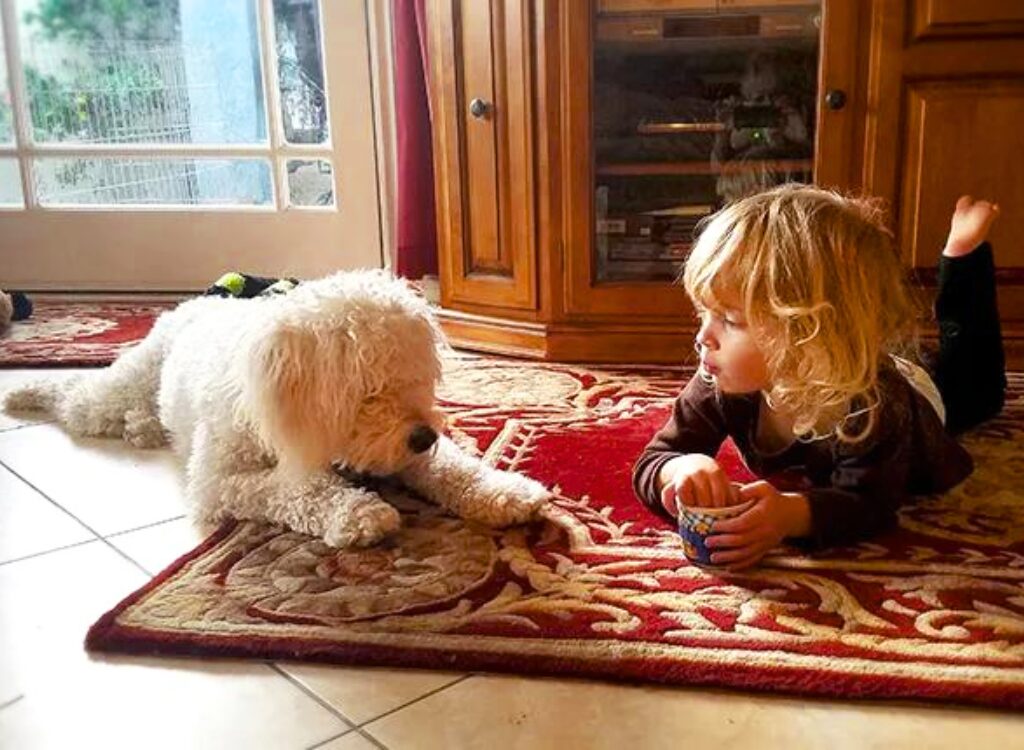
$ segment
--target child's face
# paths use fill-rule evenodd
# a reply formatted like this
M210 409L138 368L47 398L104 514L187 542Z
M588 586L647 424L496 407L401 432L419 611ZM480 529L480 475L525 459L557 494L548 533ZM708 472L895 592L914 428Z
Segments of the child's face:
M715 378L718 389L724 393L749 393L764 390L769 387L768 374L765 357L755 340L739 307L727 305L721 309L711 310L697 306L701 324L696 339L701 360L701 369Z

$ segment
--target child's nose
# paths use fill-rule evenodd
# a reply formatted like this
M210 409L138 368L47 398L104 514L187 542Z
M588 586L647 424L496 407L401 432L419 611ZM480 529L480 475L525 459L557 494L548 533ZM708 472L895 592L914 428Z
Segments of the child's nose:
M717 348L717 342L711 334L710 328L711 322L709 321L705 321L698 330L696 340L699 345L709 348Z

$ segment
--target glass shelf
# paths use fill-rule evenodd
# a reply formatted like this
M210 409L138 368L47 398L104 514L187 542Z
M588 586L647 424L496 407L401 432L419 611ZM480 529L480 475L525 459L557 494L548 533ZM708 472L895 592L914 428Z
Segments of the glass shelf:
M761 2L754 9L726 10L709 2L695 9L693 0L632 0L628 4L600 3L595 15L593 119L596 281L660 281L675 278L700 221L725 203L785 181L812 181L821 3ZM611 12L628 6L629 12Z

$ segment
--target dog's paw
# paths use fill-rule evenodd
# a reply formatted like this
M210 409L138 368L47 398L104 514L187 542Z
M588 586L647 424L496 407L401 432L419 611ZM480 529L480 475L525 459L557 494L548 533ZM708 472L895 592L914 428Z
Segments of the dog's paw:
M351 548L372 546L388 535L398 530L401 524L401 519L397 509L367 492L364 497L353 502L349 494L338 504L338 509L324 533L324 541L329 545L340 548Z
M168 444L167 435L162 425L157 417L145 411L132 409L126 412L125 416L123 437L126 442L138 448L155 448L162 447Z
M472 502L466 504L464 515L494 527L503 527L522 523L535 519L543 505L550 499L551 493L539 482L517 473L497 470L488 470L480 482L473 490Z

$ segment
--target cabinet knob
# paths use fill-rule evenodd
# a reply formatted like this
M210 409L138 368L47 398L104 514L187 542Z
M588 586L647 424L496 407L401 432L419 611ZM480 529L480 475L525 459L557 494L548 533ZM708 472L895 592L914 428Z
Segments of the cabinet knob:
M490 112L492 105L485 100L478 98L474 98L470 103L469 108L471 115L475 118L479 119L485 117Z
M844 90L834 89L828 91L825 96L825 101L828 108L835 111L840 110L845 106L847 97Z

